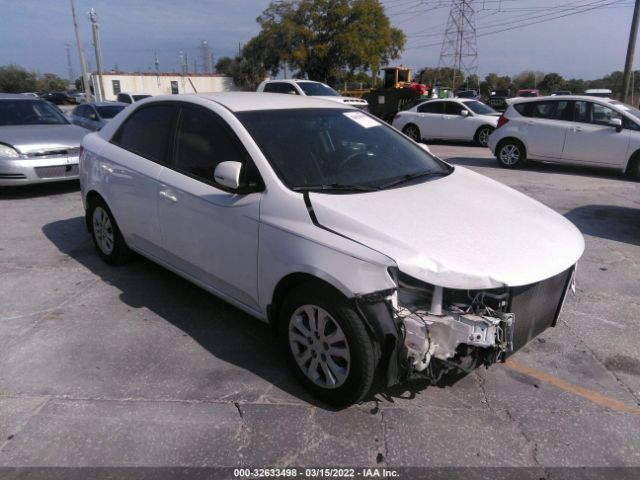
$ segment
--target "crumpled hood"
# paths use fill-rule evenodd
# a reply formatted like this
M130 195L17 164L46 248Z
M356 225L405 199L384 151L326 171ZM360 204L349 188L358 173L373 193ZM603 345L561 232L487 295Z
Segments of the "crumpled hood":
M5 126L0 127L0 142L12 146L21 153L28 153L33 151L50 150L60 148L79 148L82 138L89 132L85 129L75 125L65 124L60 125L27 125Z
M575 264L584 251L584 237L572 223L548 207L500 183L461 167L457 167L449 176L406 187L368 193L341 195L310 193L310 201L320 224L393 258L402 272L429 283L449 288L474 289L527 285L554 276Z

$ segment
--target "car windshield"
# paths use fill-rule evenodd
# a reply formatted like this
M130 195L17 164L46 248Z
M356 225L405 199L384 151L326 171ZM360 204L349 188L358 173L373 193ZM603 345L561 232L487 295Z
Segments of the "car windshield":
M640 110L634 107L624 103L617 101L610 101L609 104L614 105L623 110L627 113L635 117L635 119L640 121Z
M8 100L0 100L0 125L4 126L15 125L38 125L67 124L69 123L61 112L55 107L44 101L38 100Z
M377 119L359 111L321 108L316 109L274 110L241 112L237 115L261 149L285 185L294 190L313 190L331 193L374 190L398 186L429 177L447 175L453 168L437 159L403 136Z
M339 96L339 93L333 89L325 85L320 83L310 82L297 82L298 86L304 91L307 96Z
M146 98L150 97L152 95L132 95L134 101L138 101L143 99Z
M120 111L124 109L124 106L120 105L109 105L107 106L98 106L97 111L101 118L106 119L110 119L117 115Z
M492 108L481 102L477 101L469 101L464 103L464 105L477 114L484 115L488 115L497 114L498 112Z

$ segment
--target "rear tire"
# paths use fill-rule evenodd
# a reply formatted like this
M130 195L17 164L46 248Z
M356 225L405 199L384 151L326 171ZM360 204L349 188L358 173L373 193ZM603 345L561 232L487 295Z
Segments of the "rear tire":
M420 142L421 140L421 134L419 129L416 125L412 124L407 124L402 130L403 133L410 138L416 142Z
M484 126L479 128L475 136L475 141L479 146L484 147L488 146L489 137L494 130L494 128L490 126Z
M279 331L280 341L288 363L306 389L328 404L343 406L358 402L370 391L373 383L376 366L373 342L357 312L350 305L346 298L329 287L312 283L306 283L292 290L285 298L279 313Z
M640 154L636 152L629 161L629 165L626 172L629 177L636 181L640 182Z
M520 141L513 139L506 139L499 143L498 147L496 149L495 155L500 165L505 168L518 168L526 161L526 151L524 146Z
M89 225L93 241L99 256L107 263L111 265L121 265L127 262L131 256L131 252L125 242L114 218L110 210L102 198L96 198L91 203L87 212Z

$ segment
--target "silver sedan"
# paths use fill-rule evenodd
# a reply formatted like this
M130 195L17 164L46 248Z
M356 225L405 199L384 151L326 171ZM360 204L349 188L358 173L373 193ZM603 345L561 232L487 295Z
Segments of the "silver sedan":
M0 94L0 186L18 185L78 179L78 163L80 142L88 130L71 124L60 111L47 102L22 95Z

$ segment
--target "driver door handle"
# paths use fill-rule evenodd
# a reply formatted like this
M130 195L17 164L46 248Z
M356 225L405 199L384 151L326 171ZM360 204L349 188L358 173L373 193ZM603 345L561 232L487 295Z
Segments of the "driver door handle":
M163 190L159 192L159 196L173 203L177 203L177 196L176 196L169 191L167 190Z

